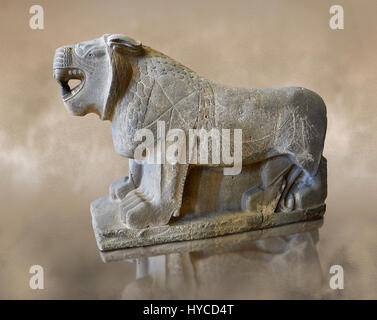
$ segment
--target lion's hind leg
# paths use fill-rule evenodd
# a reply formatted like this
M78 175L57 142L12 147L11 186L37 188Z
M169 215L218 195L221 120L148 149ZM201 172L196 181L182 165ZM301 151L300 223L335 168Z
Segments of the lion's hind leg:
M316 174L313 178L304 170L299 166L287 155L282 155L265 160L260 167L260 173L261 183L247 190L243 193L241 205L242 210L255 211L261 211L265 214L270 214L274 212L290 212L296 210L311 208L323 204L327 194L326 171L326 159L322 157Z
M300 173L293 181L293 182L287 191L285 197L283 197L279 203L279 211L287 211L312 208L324 204L327 194L327 161L323 156L321 158L317 172L313 177L301 169Z
M292 167L292 163L287 156L277 156L264 161L260 167L260 177L261 181L259 186L254 186L243 193L241 205L242 210L253 211L263 211L264 214L270 214L274 212L283 192L284 192L286 185L286 181L285 177Z
M284 184L284 188L277 206L276 208L276 212L288 212L294 210L296 206L295 195L293 191L292 193L292 188L298 179L304 175L304 171L299 167L295 165L292 165L290 169L286 174L284 178L285 183Z

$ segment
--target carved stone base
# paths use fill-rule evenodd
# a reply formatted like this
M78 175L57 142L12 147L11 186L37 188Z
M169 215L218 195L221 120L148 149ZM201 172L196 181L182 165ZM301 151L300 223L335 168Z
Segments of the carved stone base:
M182 254L184 253L204 251L207 253L220 253L237 251L250 248L255 241L287 236L309 232L317 233L316 237L318 237L318 231L324 223L324 219L317 219L317 220L293 223L276 227L245 232L207 239L203 239L162 244L143 247L128 248L117 250L105 251L99 252L103 262L107 263L115 261L136 261L136 259L153 257L157 256L173 254Z
M264 215L260 212L253 211L249 211L225 213L213 213L203 216L186 215L177 221L173 221L165 226L143 229L132 229L126 228L119 216L118 204L113 201L106 195L92 202L91 207L92 221L95 235L99 249L103 251L123 248L127 248L159 244L171 242L202 239L236 233L267 228L299 221L305 221L319 219L324 215L326 205L322 205L303 210L299 210L286 213L281 212Z

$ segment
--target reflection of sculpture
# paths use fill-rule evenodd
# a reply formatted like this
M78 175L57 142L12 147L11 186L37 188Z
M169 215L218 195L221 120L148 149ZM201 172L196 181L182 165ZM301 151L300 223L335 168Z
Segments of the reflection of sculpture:
M316 247L318 239L318 228L323 221L307 222L269 229L263 232L256 231L217 238L142 248L102 253L104 260L113 260L136 257L136 280L126 285L122 294L123 299L206 299L289 298L319 298L326 294L327 283L323 277Z
M61 85L64 103L69 111L76 115L84 115L91 112L96 113L104 120L111 120L115 150L121 155L130 158L130 173L128 177L117 180L110 186L110 196L104 196L91 204L93 223L99 247L103 250L209 237L316 218L323 216L326 193L326 161L322 154L326 128L326 108L321 98L313 92L299 87L272 89L245 89L228 87L205 79L172 59L127 37L119 35L105 35L98 39L56 49L54 63L54 76ZM189 129L221 130L226 129L241 129L242 174L231 176L222 174L221 167L229 167L229 163L222 158L217 162L212 152L218 149L212 144L207 148L213 162L205 166L199 166L192 163L138 163L134 161L135 151L142 143L134 137L140 129L150 129L155 138L161 130L170 129L179 129L189 136ZM191 159L195 154L188 142L184 158ZM74 78L82 81L77 87L71 88L68 82ZM235 144L229 148L235 162L237 151ZM193 145L204 143L201 137L195 137ZM166 150L177 143L166 140ZM186 145L186 138L177 145ZM165 123L163 129L158 126L160 122Z

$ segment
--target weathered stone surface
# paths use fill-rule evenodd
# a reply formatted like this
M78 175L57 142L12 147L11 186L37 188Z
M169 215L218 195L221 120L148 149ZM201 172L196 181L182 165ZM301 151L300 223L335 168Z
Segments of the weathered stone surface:
M167 56L123 35L107 34L100 38L57 49L54 60L54 75L61 86L64 104L70 113L81 116L92 112L111 122L115 150L122 156L129 158L130 168L129 176L117 180L110 186L109 195L96 200L91 207L94 228L99 246L103 250L209 237L278 225L322 216L327 193L326 160L322 154L326 130L326 107L320 95L301 87L251 89L230 87L204 78ZM189 161L197 158L196 147L206 141L202 136L189 137L192 132L222 133L211 137L211 143L207 145L208 163ZM178 130L185 138L176 140L161 138L161 133L171 129ZM146 157L142 163L134 160L144 156L136 154L141 146L147 146L154 161ZM153 136L152 143L147 144L140 139L141 130L147 131ZM169 154L179 162L166 162L171 146L185 151ZM76 88L70 88L69 83L73 79L82 80ZM212 142L218 138L222 146ZM233 130L227 139L226 130ZM215 154L222 149L218 160ZM224 152L225 144L229 148Z

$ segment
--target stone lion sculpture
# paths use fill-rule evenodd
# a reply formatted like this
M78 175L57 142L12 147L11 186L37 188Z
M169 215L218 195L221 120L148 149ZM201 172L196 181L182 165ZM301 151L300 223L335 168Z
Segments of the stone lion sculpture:
M326 107L320 96L309 90L299 87L256 89L234 88L205 79L173 59L126 36L114 34L106 34L98 39L61 47L56 50L53 67L54 76L61 86L62 98L67 109L73 115L83 116L89 113L97 113L102 120L111 121L114 146L117 153L129 159L129 175L114 182L110 187L109 195L101 198L92 203L93 224L99 245L102 250L180 240L209 237L297 221L317 218L323 215L326 195L326 160L322 155L326 130ZM241 139L234 140L242 145L242 172L237 175L224 175L221 170L230 166L222 159L214 164L186 163L151 163L135 160L135 151L144 141L135 138L140 130L148 129L158 137L158 123L164 123L164 130L176 128L188 134L190 130L237 129L242 133ZM82 81L76 88L71 88L69 81L75 79ZM195 143L202 143L201 138L196 138ZM213 156L213 144L208 152ZM192 156L192 150L187 150L188 156ZM229 150L235 154L235 146ZM167 147L174 142L166 141Z

